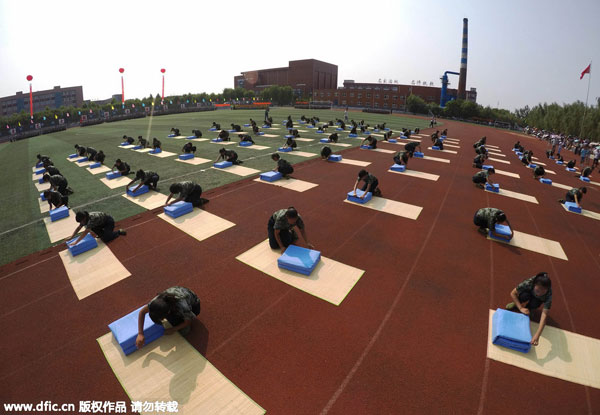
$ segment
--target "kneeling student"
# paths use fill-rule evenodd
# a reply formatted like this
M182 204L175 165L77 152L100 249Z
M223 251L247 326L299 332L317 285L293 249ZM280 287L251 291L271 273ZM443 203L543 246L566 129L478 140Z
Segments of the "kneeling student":
M367 145L371 147L373 148L371 149L376 149L377 147L377 139L369 135L369 136L365 138L361 144L361 146L363 145ZM366 143L368 144L365 144Z
M192 321L200 314L200 302L196 294L191 290L187 288L178 286L174 286L157 295L146 305L140 309L138 317L138 334L136 338L136 347L139 349L143 347L145 342L145 337L143 332L143 328L146 314L149 314L151 320L156 324L161 324L164 319L168 321L172 327L164 331L164 335L170 335L178 332L182 335L187 335L191 330Z
M230 135L228 131L226 130L221 130L218 136L218 138L222 140L223 141L230 141Z
M223 148L219 150L219 155L217 159L216 158L215 163L220 162L218 161L222 159L226 161L233 163L231 164L238 165L242 163L242 161L238 160L238 156L236 152L232 150L227 150Z
M358 172L358 177L353 190L355 196L357 197L356 190L361 181L364 181L364 184L361 190L365 193L359 198L364 199L366 195L369 191L374 196L382 196L382 193L378 186L379 184L378 179L373 175L369 173L364 169L363 169Z
M190 142L187 142L182 148L182 152L185 154L195 153L195 152L197 148Z
M284 144L283 148L292 148L292 151L297 148L297 143L295 139L291 137L286 139L286 143Z
M62 206L68 207L68 200L69 200L68 196L62 194L57 191L51 190L47 190L42 193L48 202L50 210L58 208Z
M404 151L400 151L395 154L393 158L394 162L399 165L402 165L407 166L409 156L406 150Z
M515 235L505 213L500 209L489 207L482 208L477 211L474 216L474 224L479 227L478 231L483 234L487 234L488 230L495 236L501 238L506 238L506 236L497 234L495 228L495 224L502 224L506 222L507 226L509 226L511 232L510 239Z
M490 168L490 169L480 171L473 176L472 180L475 185L480 188L483 189L485 185L485 183L488 183L493 186L494 184L490 178L489 177L490 175L495 174L495 172L494 168Z
M591 166L590 168L589 166L584 168L581 174L577 174L576 176L577 178L584 177L590 177L591 174L593 170Z
M566 202L576 203L578 207L582 207L581 206L580 204L583 197L587 192L587 188L586 187L582 187L578 188L573 188L566 193L564 201L563 199L559 200L559 204L560 203L564 204L566 200Z
M146 171L139 169L136 173L136 175L132 181L125 187L128 188L134 183L140 179L139 185L132 191L134 192L138 190L142 185L146 185L152 190L157 190L157 183L159 180L159 176L156 172L150 171Z
M531 315L531 313L543 307L538 328L536 332L532 337L531 344L537 346L541 335L546 324L547 317L548 317L552 302L552 296L551 281L546 272L541 272L536 275L525 280L518 285L511 291L510 295L513 301L506 306L506 310L519 311L526 315Z
M114 172L115 168L120 172L122 176L127 176L130 172L130 167L127 163L122 161L121 159L117 159L114 165L111 170Z
M473 167L475 167L479 169L482 169L483 164L487 158L487 155L485 154L479 154L474 158L473 163Z
M290 207L287 209L282 209L273 213L269 219L268 224L268 236L271 249L280 249L283 254L286 248L290 245L295 243L299 239L293 227L298 227L308 248L313 249L315 248L308 240L303 220L294 207Z
M322 148L320 155L322 159L326 160L331 156L332 152L331 148L327 146L326 146Z
M534 179L538 179L544 176L545 174L545 170L543 166L539 165L533 169L533 177Z
M413 155L416 149L418 148L419 152L421 152L421 147L419 142L410 142L404 146L404 150L407 152L409 157L413 157Z
M283 178L289 179L294 170L292 166L289 162L282 158L280 156L278 153L275 153L271 155L272 160L276 162L278 166L272 171L277 171L282 174Z
M103 212L96 212L78 211L75 218L79 225L68 240L74 239L83 226L87 230L81 234L75 242L75 244L81 240L89 233L96 238L100 238L103 242L107 243L115 239L120 235L126 235L126 231L122 229L114 231L115 222L111 216Z
M201 197L202 193L202 189L201 186L192 181L184 181L182 182L174 183L169 187L170 193L164 205L168 206L181 201L192 203L193 207L201 207L203 204L208 202L208 200ZM174 198L175 193L179 196L170 202L171 198Z

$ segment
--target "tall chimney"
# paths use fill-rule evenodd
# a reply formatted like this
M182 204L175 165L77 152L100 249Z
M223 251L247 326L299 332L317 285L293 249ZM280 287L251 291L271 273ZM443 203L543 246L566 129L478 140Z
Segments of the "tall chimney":
M463 22L463 32L462 41L461 60L459 80L458 89L458 99L466 99L466 88L467 66L467 60L468 38L468 19L464 17Z

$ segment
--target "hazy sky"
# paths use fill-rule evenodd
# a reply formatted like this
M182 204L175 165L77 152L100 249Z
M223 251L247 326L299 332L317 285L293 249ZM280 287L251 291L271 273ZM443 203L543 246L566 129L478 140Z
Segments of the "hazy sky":
M600 43L600 0L452 1L355 0L335 1L201 1L36 1L0 0L0 97L28 90L27 75L32 74L34 90L49 89L56 85L67 86L83 85L84 99L103 99L120 92L119 67L125 67L125 98L146 96L160 92L161 68L166 68L166 95L218 91L233 86L233 77L242 71L284 66L291 60L313 58L339 65L338 80L353 79L358 82L377 82L379 78L396 79L403 84L414 80L431 81L440 86L439 78L445 70L459 71L463 17L469 18L468 87L477 87L479 104L512 108L540 102L569 102L586 99L587 79L579 80L580 73L593 59L590 104L600 94ZM451 75L451 87L457 87L458 78Z

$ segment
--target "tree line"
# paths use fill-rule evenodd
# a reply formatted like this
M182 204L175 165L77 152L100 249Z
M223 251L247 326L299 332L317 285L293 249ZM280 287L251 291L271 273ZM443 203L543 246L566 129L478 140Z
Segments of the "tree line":
M580 100L570 104L545 103L536 105L532 109L528 106L511 111L504 109L485 107L474 102L459 99L447 102L446 107L442 108L433 103L427 103L421 98L415 95L407 97L407 110L416 114L426 114L467 120L494 121L507 122L514 126L524 127L528 126L565 134L600 141L600 99L593 105L586 107Z

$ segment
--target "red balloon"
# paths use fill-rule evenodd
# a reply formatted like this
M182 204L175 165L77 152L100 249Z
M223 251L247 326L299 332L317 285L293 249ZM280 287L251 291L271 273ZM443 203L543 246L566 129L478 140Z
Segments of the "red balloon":
M124 73L124 68L119 68L119 72L122 73Z
M164 69L165 68L161 69L161 73L165 73L167 71Z
M32 81L33 77L31 75L27 75L26 79L29 81Z

